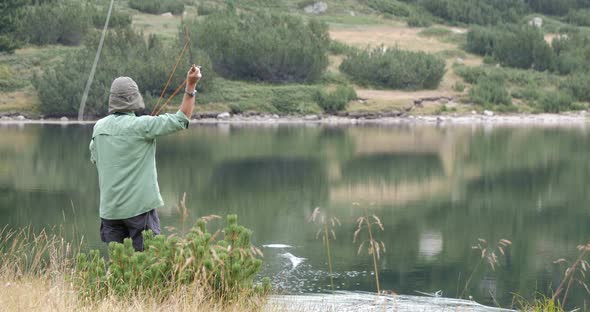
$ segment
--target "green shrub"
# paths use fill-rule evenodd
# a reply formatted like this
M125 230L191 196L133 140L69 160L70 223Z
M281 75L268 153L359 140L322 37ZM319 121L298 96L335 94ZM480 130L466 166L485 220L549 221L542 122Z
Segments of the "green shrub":
M109 22L108 29L119 28L124 28L130 26L132 22L132 18L129 14L113 9ZM102 29L104 26L108 12L108 7L106 7L101 10L91 7L89 14L92 21L92 26L98 29Z
M558 113L564 111L571 110L573 100L569 94L562 92L554 91L549 92L545 92L541 97L540 102L541 107L544 112L551 113Z
M313 86L305 86L291 85L289 86L284 86L273 88L271 91L271 97L270 101L272 105L279 112L287 114L299 114L316 113L318 112L316 96L317 92L317 87Z
M504 80L501 76L495 75L491 75L489 76L485 76L479 79L475 85L470 89L469 96L474 103L486 106L489 105L504 105L506 106L511 105L511 98L506 88Z
M411 13L407 21L408 28L409 27L429 27L433 24L432 19L425 14L415 13Z
M0 52L6 52L11 53L20 46L20 43L15 40L15 33L17 29L18 21L20 13L24 4L24 2L20 0L3 0L0 6Z
M238 296L262 295L268 292L271 287L267 278L262 286L255 286L253 280L263 262L258 258L263 254L250 244L252 232L237 223L237 215L228 215L223 240L217 240L207 229L205 220L201 218L185 237L154 235L151 231L144 231L144 252L134 252L131 239L127 238L123 244L113 242L109 244L109 260L108 267L96 249L87 254L83 253L78 255L73 279L74 285L83 298L99 299L111 293L124 298L143 292L149 293L156 291L163 299L178 287L198 284L216 298L226 301L234 300Z
M60 43L66 45L79 45L92 27L102 29L106 20L107 8L100 9L91 4L85 4L79 1L65 0L54 3L48 2L38 5L30 6L25 9L18 25L18 34L20 39L26 42L39 45L52 44ZM109 29L127 27L131 25L131 17L126 13L114 11L109 22Z
M159 97L180 50L178 46L163 45L159 40L152 36L147 43L142 33L137 33L129 29L110 31L106 37L101 57L89 95L86 107L86 114L93 116L101 116L107 113L108 97L111 83L117 76L128 76L134 79L143 93L148 111L156 103L150 99ZM75 115L78 110L85 84L88 78L98 43L98 33L88 38L84 48L67 56L60 62L44 71L42 75L34 79L33 83L38 92L41 103L40 108L41 112L48 116ZM211 62L203 51L195 49L193 53L196 61L202 66L205 77L198 85L199 91L206 91L211 88L212 78ZM167 91L167 95L171 94L174 90L184 79L185 71L178 70ZM181 64L188 66L189 61L185 58Z
M496 0L492 1L488 0L419 0L418 3L432 14L452 23L461 23L485 25L493 25L501 23L510 23L517 22L524 12L526 12L526 7L523 1L505 0Z
M197 5L197 11L199 16L203 16L218 13L223 10L223 9L215 5L208 3L203 2L199 2Z
M419 33L419 35L427 37L443 37L452 34L451 30L441 27L430 27L423 30Z
M531 26L509 26L499 32L493 48L493 52L494 56L502 65L506 66L526 69L533 68L540 71L548 70L553 68L555 63L555 56L551 48L544 39L543 33L536 28Z
M566 91L573 96L576 100L590 102L590 73L575 73L564 80L560 87L561 89Z
M435 56L421 52L414 52L395 49L387 49L383 47L379 47L373 50L368 50L356 51L350 54L345 58L340 66L340 70L352 79L360 84L384 88L412 90L423 89L433 89L437 88L445 72L445 62Z
M550 15L564 15L568 13L572 9L577 7L577 0L527 0L527 3L533 11L542 13Z
M328 49L330 42L327 29L327 25L311 18L307 23L301 17L280 14L261 12L254 14L227 11L219 14L209 15L199 21L195 20L189 23L192 39L208 52L212 59L215 71L227 78L279 83L296 82L309 82L317 80L328 65Z
M453 90L457 92L463 92L465 89L465 85L462 83L460 82L458 82L453 85Z
M354 50L357 49L344 43L340 41L335 40L331 40L329 46L329 52L334 55L344 55L349 53Z
M471 28L467 34L466 45L466 50L469 52L484 56L493 54L499 32L498 30L490 27L485 27L477 26Z
M560 35L555 38L552 43L553 49L557 55L556 62L556 70L558 73L566 75L575 72L586 72L590 71L590 64L587 59L590 59L590 36L580 33L578 34Z
M482 77L486 76L487 72L484 67L476 67L461 65L454 67L454 69L455 73L468 83L473 84L477 83L478 80Z
M568 14L566 18L568 22L568 23L580 26L590 26L590 9L582 9L580 10L571 10Z
M153 14L160 14L169 12L175 15L181 15L184 11L184 4L183 0L129 0L128 4L130 8L132 8L146 13Z
M345 110L348 103L352 100L356 99L357 95L354 89L349 85L339 85L335 90L331 92L327 92L323 90L318 91L317 98L318 104L325 112L330 113L335 113L339 111Z
M393 0L367 0L367 5L371 8L381 13L388 14L395 16L402 17L406 17L410 15L410 10L407 4Z
M0 65L0 91L4 92L8 92L13 91L25 85L24 81L16 77L10 67L4 65Z

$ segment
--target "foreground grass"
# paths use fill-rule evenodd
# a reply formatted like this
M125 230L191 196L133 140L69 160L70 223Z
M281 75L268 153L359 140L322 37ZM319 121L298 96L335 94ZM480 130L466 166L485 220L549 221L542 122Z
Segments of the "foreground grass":
M150 292L140 292L130 296L122 297L110 293L100 298L92 299L81 297L72 282L75 277L75 258L83 247L83 242L74 245L66 241L62 231L54 231L48 232L44 230L37 234L29 228L11 230L6 227L0 230L0 311L7 311L250 311L259 310L264 303L264 297L241 296L231 301L225 301L214 297L202 287L195 285L177 287L162 295L161 290Z

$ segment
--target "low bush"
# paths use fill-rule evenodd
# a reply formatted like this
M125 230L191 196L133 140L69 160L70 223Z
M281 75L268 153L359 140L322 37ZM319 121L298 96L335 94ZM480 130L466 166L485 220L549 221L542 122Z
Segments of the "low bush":
M203 16L221 12L224 9L220 7L209 3L203 2L199 2L197 5L197 11L199 16Z
M17 78L9 66L4 65L0 65L0 92L8 92L13 91L25 85L25 82Z
M568 23L580 26L586 26L586 27L590 26L590 9L582 9L580 10L571 10L568 14L566 18L566 19Z
M37 45L54 44L75 45L79 45L92 27L102 29L106 19L107 12L106 8L100 9L91 4L85 4L79 1L65 0L56 3L48 2L38 5L28 6L23 12L21 19L19 20L17 33L20 40ZM128 14L114 11L109 22L109 28L123 28L131 25L131 18Z
M484 56L493 54L498 36L499 30L489 27L485 27L477 26L470 29L467 35L466 44L465 48L469 52Z
M590 36L580 33L577 34L560 35L555 38L552 42L553 49L557 55L555 68L558 73L565 75L576 72L590 72L590 64L587 59L590 59Z
M131 239L127 238L123 244L113 242L109 244L109 261L108 266L97 250L93 250L88 254L82 253L77 256L73 283L83 298L99 299L111 293L123 298L142 292L149 293L154 290L163 297L182 286L196 286L209 290L213 296L227 302L240 296L248 296L267 293L271 287L268 279L260 286L254 285L254 278L263 263L259 258L263 254L250 243L252 232L237 223L237 215L228 215L223 240L217 240L207 229L206 219L200 219L195 227L183 238L175 236L154 235L151 231L144 232L144 252L134 252Z
M419 0L418 3L432 14L454 24L460 23L486 25L493 25L503 23L512 23L517 22L522 15L527 9L523 1L505 0L498 0L494 1L484 0Z
M433 23L432 18L427 16L426 15L426 14L415 13L411 13L407 21L408 28L409 27L430 27Z
M284 86L272 88L271 92L270 101L272 105L278 112L288 114L299 114L318 113L316 96L317 92L317 87L313 86L300 86L294 85L292 86ZM317 107L314 111L313 107Z
M419 35L427 37L443 37L452 34L451 30L441 27L429 27L420 32Z
M327 25L311 18L308 22L299 17L295 16L263 12L253 14L247 13L237 13L229 10L222 13L210 15L201 20L194 20L188 24L191 30L192 41L197 43L211 56L215 71L225 78L278 83L299 82L309 82L317 80L328 65L328 49L330 42Z
M371 8L381 13L388 14L395 16L401 17L405 17L409 16L411 11L407 4L393 0L367 0L367 5Z
M421 52L414 52L395 49L388 49L384 47L379 47L373 50L368 50L356 51L350 54L345 58L340 66L340 70L349 76L353 80L362 85L368 85L383 88L413 90L422 89L433 89L437 88L445 72L445 62L435 56Z
M560 87L563 90L567 92L573 96L576 100L590 102L590 73L575 73L564 80Z
M541 108L544 112L551 113L558 113L564 111L571 110L573 101L571 96L567 93L556 91L549 92L545 92L540 98L540 104Z
M160 14L169 12L175 15L179 15L183 13L185 8L183 0L129 0L128 5L132 8L146 13L153 14Z
M503 78L498 75L482 76L470 90L469 94L470 98L474 103L486 106L491 105L503 105L507 106L512 104L510 96L508 92Z
M135 32L130 29L111 31L106 37L101 57L89 95L86 107L86 114L93 116L104 116L107 112L108 97L111 83L117 76L128 76L133 78L137 83L145 98L146 106L148 110L156 103L150 99L158 97L163 89L180 50L177 45L164 45L158 38L152 37L146 42L142 33ZM40 108L41 112L48 116L75 115L78 111L85 84L88 78L98 43L99 38L97 33L88 39L84 48L65 57L61 62L47 69L33 81L41 102ZM198 84L199 91L205 91L211 88L212 82L212 75L211 62L203 51L195 49L193 53L194 61L202 65L205 78ZM167 91L167 95L171 94L174 90L184 79L185 71L178 70ZM181 64L188 66L189 61L185 58Z
M335 40L331 40L329 46L329 52L334 55L344 55L350 53L356 49L357 48L355 48L344 43L340 41Z
M330 92L323 90L318 91L317 100L319 105L325 112L330 113L335 113L339 111L345 110L348 103L352 100L356 99L357 95L354 89L349 85L340 85L334 90Z

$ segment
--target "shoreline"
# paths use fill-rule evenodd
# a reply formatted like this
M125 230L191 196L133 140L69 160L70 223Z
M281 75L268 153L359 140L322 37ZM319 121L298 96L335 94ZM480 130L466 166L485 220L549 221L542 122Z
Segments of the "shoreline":
M518 126L585 126L590 123L590 116L584 111L575 113L547 114L518 114L496 115L477 114L455 115L423 115L389 116L373 115L366 117L356 117L325 115L289 115L283 116L264 114L252 116L237 115L227 116L230 114L215 117L210 115L202 118L191 118L190 125L218 125L222 124L235 125L258 125L262 126L277 125L332 125L336 126L361 125L437 125L441 126L452 125L485 125ZM52 125L93 125L98 119L79 121L65 118L53 119L29 119L21 115L15 117L3 116L0 120L0 125L25 125L29 124Z

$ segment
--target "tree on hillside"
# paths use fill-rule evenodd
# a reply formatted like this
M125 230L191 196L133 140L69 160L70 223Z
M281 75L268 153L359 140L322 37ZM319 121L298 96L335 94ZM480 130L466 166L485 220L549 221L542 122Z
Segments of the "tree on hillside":
M14 33L16 29L16 24L17 16L21 8L26 3L22 0L4 0L0 2L0 52L12 52L19 46L14 38Z

